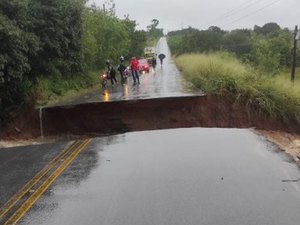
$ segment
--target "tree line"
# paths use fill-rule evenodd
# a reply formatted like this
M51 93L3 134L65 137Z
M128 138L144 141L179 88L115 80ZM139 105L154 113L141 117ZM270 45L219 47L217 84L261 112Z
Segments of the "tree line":
M67 76L69 80L73 77L84 76L88 70L103 68L106 59L117 59L122 55L126 57L141 54L145 45L147 38L147 31L136 30L137 24L127 16L122 19L117 18L115 14L115 6L112 1L106 1L106 7L100 8L93 5L88 7L85 0L0 0L0 126L8 116L9 112L17 106L28 104L25 97L27 93L35 84L39 78L57 79Z
M173 54L177 55L187 53L225 51L233 53L243 62L251 64L263 72L270 74L276 74L283 68L289 67L291 64L291 44L293 39L291 31L286 28L282 29L277 23L267 23L261 27L255 25L254 29L238 29L230 31L225 31L218 27L214 26L209 27L207 30L199 30L191 27L177 31L169 32L168 35L168 42Z

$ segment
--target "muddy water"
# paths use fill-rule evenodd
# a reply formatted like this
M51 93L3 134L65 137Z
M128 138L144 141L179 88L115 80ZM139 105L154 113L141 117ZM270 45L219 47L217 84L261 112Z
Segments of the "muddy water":
M222 225L226 224L235 225L245 224L250 225L258 224L271 225L279 224L294 225L299 224L300 218L300 183L294 180L300 178L299 168L293 163L291 159L267 142L261 137L246 129L214 129L191 128L187 129L178 129L128 133L120 135L94 139L92 144L77 158L75 163L63 174L47 194L42 197L37 204L25 218L21 224L55 224L90 225L98 224L105 225L160 225L164 224L181 225Z

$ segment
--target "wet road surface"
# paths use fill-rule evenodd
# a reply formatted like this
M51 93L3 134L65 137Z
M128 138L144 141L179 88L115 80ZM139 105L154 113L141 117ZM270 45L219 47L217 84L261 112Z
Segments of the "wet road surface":
M37 173L50 161L58 154L60 150L64 148L71 143L67 142L64 143L55 143L40 145L34 145L18 147L2 149L0 149L0 207L29 180Z
M187 224L196 225L222 225L226 224L235 225L245 224L250 225L298 225L300 220L300 182L291 182L300 178L299 169L288 156L249 130L237 129L214 129L190 128L129 133L113 136L93 139L92 143L84 150L74 162L42 197L20 223L28 225L58 225L62 224L83 225L92 225L96 224L107 225L160 225L164 224L181 225Z
M73 149L66 158L72 163L72 151L78 155L73 162L39 199L19 223L29 225L94 224L115 225L158 225L163 224L222 225L226 224L235 225L247 224L272 225L278 224L297 225L300 220L300 176L299 169L290 158L250 130L190 128L144 132L136 132L94 139L86 148ZM109 87L107 92L103 93L101 89L97 91L61 104L74 104L88 102L115 101L179 96L200 95L202 93L196 93L186 84L172 61L165 39L163 37L157 45L158 53L163 53L167 55L162 68L158 63L156 70L140 76L141 85L132 85L131 77L126 86ZM60 152L72 143L67 142L7 149L0 149L0 207L30 179ZM64 164L65 158L60 158L60 163Z
M158 43L156 48L157 50L157 54L164 53L166 57L161 67L159 60L155 69L152 68L149 73L140 74L140 85L133 85L131 74L126 85L122 86L120 82L112 87L109 81L108 87L105 91L99 85L99 89L93 92L88 93L82 96L78 97L56 104L57 105L61 105L78 104L90 102L95 102L118 101L127 100L144 99L164 97L176 97L180 96L203 95L203 93L192 89L190 84L185 81L172 60L170 51L167 44L166 38L161 38ZM120 76L118 72L116 76L119 82L120 80ZM116 68L117 68L117 65L112 65Z

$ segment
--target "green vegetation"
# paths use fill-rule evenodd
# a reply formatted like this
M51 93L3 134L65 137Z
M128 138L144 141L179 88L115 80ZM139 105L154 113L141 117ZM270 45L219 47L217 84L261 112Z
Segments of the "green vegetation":
M25 80L22 82L25 92L24 97L27 102L34 102L38 105L43 105L55 101L63 96L67 97L74 95L79 92L87 88L87 87L91 88L96 85L100 86L99 82L99 71L98 70L94 71L90 71L84 74L73 76L72 75L66 76L44 77L38 77L34 85L30 82Z
M243 104L250 113L255 114L255 113L284 121L294 122L300 125L300 91L300 82L296 81L294 85L290 81L290 69L291 63L292 33L287 29L281 29L279 25L275 23L268 23L261 27L255 26L253 30L247 29L240 29L229 31L222 30L218 27L213 26L206 30L198 30L191 27L183 30L170 32L168 35L168 42L173 55L177 55L176 62L188 80L189 80L198 88L209 94L216 95L228 95L234 98L236 102Z
M94 6L86 7L86 0L0 0L0 126L6 120L10 112L19 106L31 104L44 104L58 96L62 96L75 91L93 86L98 80L99 71L104 68L106 59L110 59L114 65L118 63L118 58L122 55L129 58L133 55L140 56L146 44L148 35L146 31L136 30L137 23L127 17L120 19L115 16L115 5L113 1L106 1L104 9ZM156 27L152 27L151 31L155 31Z
M292 33L287 29L282 29L275 23L268 23L261 27L255 26L254 30L246 29L240 29L229 31L225 31L213 26L206 30L198 30L190 27L190 28L178 31L168 32L168 42L172 52L172 54L177 55L188 53L205 53L219 51L227 51L234 54L239 59L243 62L251 65L261 71L272 75L277 74L283 69L291 65Z
M227 53L211 53L209 54L185 54L176 58L176 64L185 76L187 80L191 81L196 87L204 91L208 94L217 95L228 95L233 97L235 101L245 106L249 112L258 114L286 121L293 122L300 124L300 92L295 90L300 90L300 83L296 83L294 88L286 75L271 76L267 74L263 74L254 70L249 66L241 63L233 56Z
M152 43L151 42L156 41L156 40L164 35L163 33L163 29L158 28L159 22L159 20L155 19L154 18L151 22L151 24L147 26L149 39L150 40L150 43L147 43L148 45ZM157 42L153 43L156 44L156 43Z

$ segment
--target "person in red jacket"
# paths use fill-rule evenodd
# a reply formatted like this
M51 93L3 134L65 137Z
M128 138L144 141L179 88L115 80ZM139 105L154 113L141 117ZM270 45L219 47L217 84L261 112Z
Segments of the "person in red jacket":
M139 80L139 63L137 59L135 58L137 57L132 57L132 60L130 61L130 65L132 73L133 81L134 79L134 83L135 85L137 80L138 84L140 83Z

